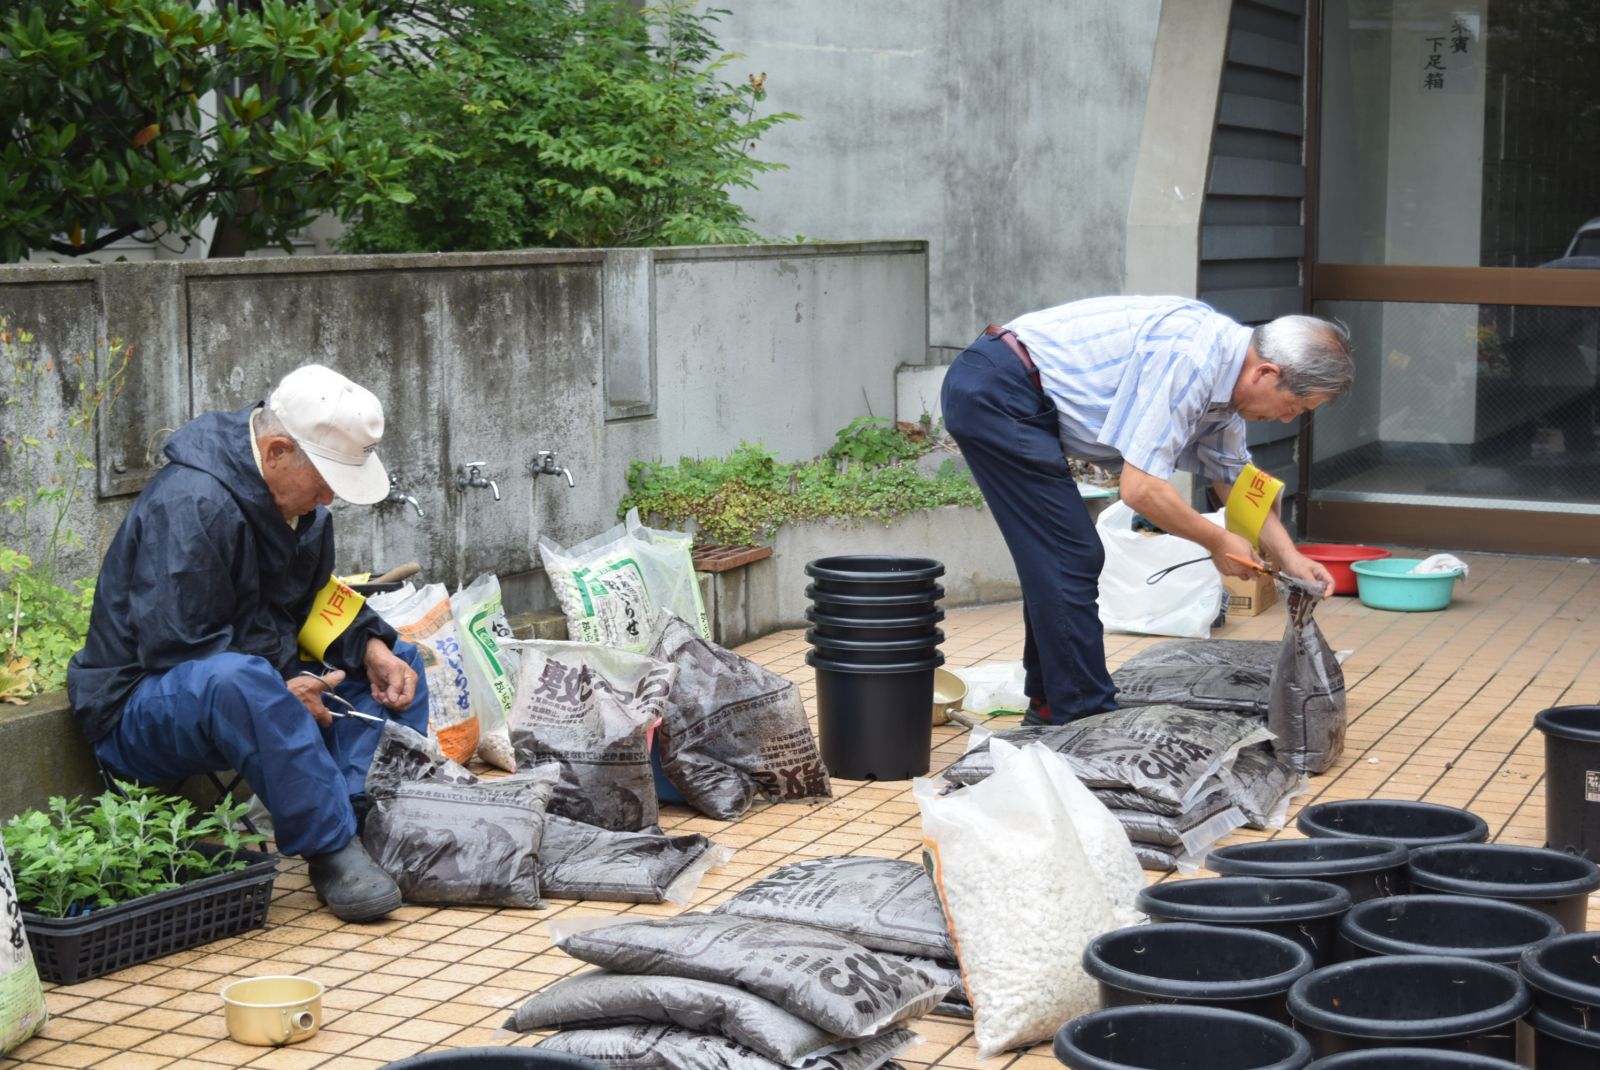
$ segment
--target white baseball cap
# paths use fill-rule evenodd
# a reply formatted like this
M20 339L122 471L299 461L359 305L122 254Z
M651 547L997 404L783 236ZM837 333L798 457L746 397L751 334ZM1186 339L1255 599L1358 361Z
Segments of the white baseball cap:
M371 505L384 499L389 491L387 472L375 452L385 427L382 406L374 394L324 365L304 365L285 376L268 400L270 409L338 497L355 504Z

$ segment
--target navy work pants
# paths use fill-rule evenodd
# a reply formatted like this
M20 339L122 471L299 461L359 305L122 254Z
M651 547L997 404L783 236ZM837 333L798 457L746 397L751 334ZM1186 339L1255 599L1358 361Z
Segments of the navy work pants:
M167 672L146 677L126 701L118 728L94 745L97 756L112 773L126 780L165 785L197 773L238 770L272 815L277 846L283 854L310 857L341 849L355 835L356 825L351 799L364 794L365 777L382 727L357 718L335 718L329 728L321 729L271 664L259 656L226 653L180 664ZM350 673L335 691L365 713L395 720L426 735L429 705L423 663L416 647L401 640L393 651L419 674L415 699L406 711L388 711L374 700L365 673ZM330 699L330 710L344 708Z
M947 370L941 398L945 427L956 441L1004 537L1018 572L1024 596L1026 691L1031 700L1048 704L1050 723L1060 723L1116 708L1115 693L1105 662L1103 631L1097 608L1098 578L1105 559L1102 544L1074 481L1060 441L1055 405L1034 383L1016 354L998 337L980 336Z

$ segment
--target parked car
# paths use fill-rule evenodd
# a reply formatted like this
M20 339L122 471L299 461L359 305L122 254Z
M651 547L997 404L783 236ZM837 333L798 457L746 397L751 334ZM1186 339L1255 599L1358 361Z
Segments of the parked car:
M1600 257L1600 216L1591 219L1581 226L1575 234L1565 253L1563 258L1584 257ZM1542 266L1570 266L1562 265L1548 264ZM1570 265L1574 266L1591 266L1589 265Z

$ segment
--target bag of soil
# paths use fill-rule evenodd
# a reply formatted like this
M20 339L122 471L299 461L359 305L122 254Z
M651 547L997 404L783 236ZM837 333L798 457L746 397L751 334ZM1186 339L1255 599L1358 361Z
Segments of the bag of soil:
M1132 657L1112 674L1120 707L1168 704L1189 708L1216 710L1264 717L1268 712L1271 680L1282 643L1269 640L1203 640L1162 642Z
M732 821L745 814L758 796L772 801L831 796L831 783L812 734L796 684L699 636L683 619L664 611L656 621L649 654L676 667L677 672L656 737L664 774L689 804L707 817Z
M1142 869L1159 872L1170 872L1176 870L1179 864L1178 853L1169 849L1149 844L1131 842L1135 855Z
M633 921L608 919L555 920L549 924L552 941L575 958L612 971L682 977L733 985L769 1000L833 1035L852 1038L866 1037L928 1011L940 1001L946 989L921 972L882 957L852 941L821 930L798 925L713 914L686 913L673 917Z
M1111 810L1132 841L1167 848L1198 857L1218 841L1246 824L1246 817L1224 793L1210 797L1206 803L1194 807L1186 814L1176 817L1149 814L1132 811Z
M974 784L986 779L993 773L994 767L989 750L990 740L999 739L1021 749L1036 741L1061 754L1082 731L1080 720L1063 725L1015 727L991 732L981 728L972 730L967 751L941 774L946 781L959 786Z
M395 721L387 721L382 729L369 766L365 784L367 796L385 792L406 783L425 781L454 784L475 784L480 779L463 766L447 757L432 736L424 736Z
M1262 747L1250 747L1240 751L1232 765L1220 773L1220 780L1233 804L1241 810L1249 827L1255 829L1277 829L1285 827L1290 802L1308 789L1306 778L1286 762L1276 758Z
M505 644L520 655L519 684L509 724L519 764L558 763L562 777L550 804L550 812L614 831L635 831L656 826L658 815L656 789L649 757L649 728L660 716L676 672L675 667L641 654L583 643L528 639Z
M537 1045L534 1050L565 1053L587 1058L607 1070L786 1070L789 1065L769 1059L724 1037L713 1034L692 1032L673 1025L641 1025L558 1032ZM897 1029L827 1054L819 1055L792 1065L798 1070L874 1070L896 1066L890 1060L920 1040L917 1034L907 1029Z
M375 596L366 603L408 641L417 646L422 657L428 693L429 735L438 740L445 755L455 762L466 763L476 754L480 736L480 721L474 708L465 665L465 656L445 585L432 584L413 590L408 587L392 594Z
M1092 794L1112 811L1130 811L1167 817L1180 817L1188 810L1199 807L1226 791L1220 771L1204 783L1195 793L1188 806L1184 807L1150 799L1134 791L1125 789L1095 789Z
M539 857L542 889L546 896L570 899L636 903L673 902L687 906L706 871L726 862L733 853L698 834L671 836L656 832L614 832L552 814L547 817Z
M1297 770L1311 775L1327 771L1342 755L1346 723L1345 682L1338 659L1312 617L1317 598L1298 590L1290 590L1286 597L1288 621L1272 678L1267 724L1272 733L1274 754Z
M839 856L804 860L783 866L742 890L716 908L715 913L793 923L826 930L873 950L953 961L956 956L935 889L922 866L915 862L862 856Z
M521 1033L549 1029L589 1029L623 1025L659 1024L673 1025L692 1032L719 1035L783 1066L795 1065L810 1056L841 1046L841 1039L792 1014L768 1000L732 986L686 978L590 971L554 982L525 1001L504 1027Z
M28 941L12 871L2 842L0 842L0 941L0 1056L10 1051L30 1038L45 1025L48 1015L43 991Z
M491 766L510 772L516 772L516 758L509 736L508 721L516 690L516 658L500 648L500 642L512 640L513 634L503 609L499 581L493 573L488 572L451 596L450 603L463 644L465 668L473 706L481 723L477 756Z

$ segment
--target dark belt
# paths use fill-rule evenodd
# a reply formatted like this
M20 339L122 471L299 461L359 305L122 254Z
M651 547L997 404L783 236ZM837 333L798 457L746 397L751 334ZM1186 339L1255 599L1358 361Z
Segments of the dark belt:
M990 324L984 331L985 335L998 338L1017 356L1033 384L1040 393L1044 393L1039 371L1033 361L1026 348L1012 331Z

